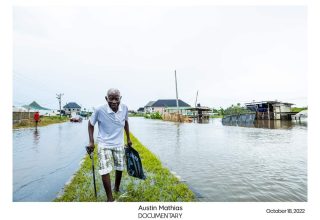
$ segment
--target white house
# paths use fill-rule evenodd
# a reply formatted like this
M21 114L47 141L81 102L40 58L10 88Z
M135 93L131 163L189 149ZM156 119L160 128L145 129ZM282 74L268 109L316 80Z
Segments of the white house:
M73 102L69 102L69 103L64 106L63 107L64 112L65 110L65 114L70 115L74 113L77 114L79 114L81 110L81 105L80 107L77 103Z

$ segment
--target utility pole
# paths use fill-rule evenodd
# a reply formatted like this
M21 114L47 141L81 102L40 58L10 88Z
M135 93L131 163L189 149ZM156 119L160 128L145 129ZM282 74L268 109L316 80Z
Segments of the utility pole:
M176 69L175 72L175 80L176 94L176 102L178 114L178 119L180 123L180 115L179 106L178 93L177 82Z
M55 94L58 96L56 97L59 101L59 105L60 113L60 119L61 117L61 97L65 94L59 93L61 94Z
M195 109L197 107L197 103L198 93L198 89L197 91L195 104Z

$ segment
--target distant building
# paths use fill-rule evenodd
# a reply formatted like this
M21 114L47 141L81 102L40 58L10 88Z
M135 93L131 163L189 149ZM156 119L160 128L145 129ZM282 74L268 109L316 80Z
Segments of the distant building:
M137 113L144 113L144 107L140 107L137 111Z
M70 115L76 113L76 114L80 114L81 110L81 105L80 107L77 103L73 102L71 102L67 103L64 107L63 105L63 110L64 110L66 115Z
M29 110L27 111L42 111L46 112L49 111L50 113L51 109L47 108L44 107L39 105L36 101L34 101L28 105L24 105L23 107L27 109Z
M23 107L19 106L21 107L13 106L12 111L15 112L28 112L29 110L27 108Z
M156 102L154 101L149 101L144 107L144 113L149 113L153 112L153 110L152 105Z
M295 114L293 113L292 113L291 109L292 103L281 102L279 101L263 101L259 102L255 102L247 103L245 104L247 108L251 111L256 112L256 119L259 120L291 120L291 115Z
M165 109L173 108L177 108L177 106L176 99L160 99L156 101L152 103L153 102L149 102L145 107L145 113L159 112L161 114L165 113L167 110ZM182 110L183 108L190 107L190 105L183 101L179 99L178 104L179 102L179 109Z

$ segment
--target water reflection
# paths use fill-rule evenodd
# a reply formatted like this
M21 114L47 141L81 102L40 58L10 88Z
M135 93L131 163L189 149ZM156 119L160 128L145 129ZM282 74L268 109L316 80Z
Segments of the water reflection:
M176 149L175 153L179 153L180 147L180 138L181 134L180 123L177 123L176 126L177 126L176 129L176 146L175 151Z
M277 129L290 129L294 126L296 125L307 126L307 123L300 122L296 122L285 120L256 120L253 122L241 122L239 121L235 122L225 123L222 125L231 126L247 127L258 128Z
M291 121L277 120L256 120L254 123L254 127L256 128L260 128L277 129L290 129L294 126L293 125Z
M203 117L205 118L193 118L193 122L195 123L204 124L208 124L210 120L208 117Z
M78 146L83 146L87 141L86 137L87 132L87 128L86 124L74 124L67 122L68 123L55 124L36 128L17 129L13 131L13 201L50 201L54 198L70 177L78 169L80 161L85 153L84 149Z
M307 126L308 125L307 121L293 120L292 121L293 126L294 125Z
M34 146L38 146L40 138L40 134L39 129L35 128L34 132L33 133L33 140Z
M158 156L165 166L177 174L195 191L200 201L213 201L217 202L230 201L238 202L251 201L269 202L282 201L286 202L293 201L307 201L307 127L298 125L290 121L259 121L255 123L248 123L243 125L265 129L249 129L241 128L241 125L231 126L223 126L220 119L212 119L209 124L187 123L181 123L178 127L176 123L151 120L140 118L130 118L130 124L132 132L142 143Z

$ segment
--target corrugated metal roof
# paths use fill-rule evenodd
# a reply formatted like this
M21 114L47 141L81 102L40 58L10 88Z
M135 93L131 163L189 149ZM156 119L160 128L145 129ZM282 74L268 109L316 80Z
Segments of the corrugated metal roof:
M245 103L245 105L251 105L266 104L280 104L289 105L293 105L295 104L285 102L277 101L259 101L261 102L257 102Z

